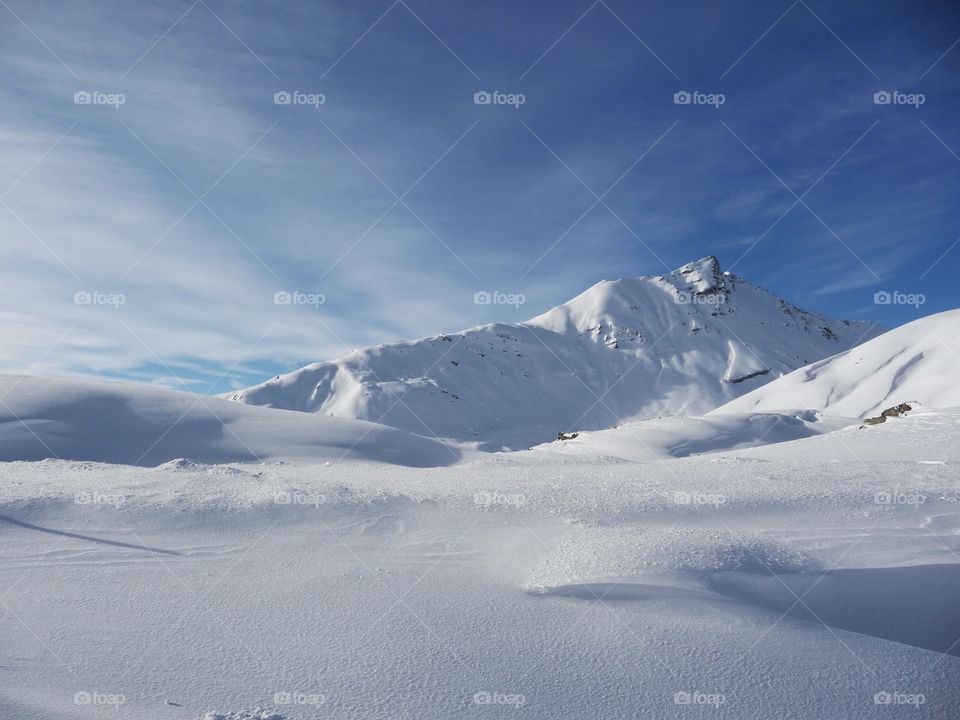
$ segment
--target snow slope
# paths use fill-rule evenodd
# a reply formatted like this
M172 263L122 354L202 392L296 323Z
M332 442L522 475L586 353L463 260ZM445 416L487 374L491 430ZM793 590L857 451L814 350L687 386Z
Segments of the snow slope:
M712 414L783 411L792 409L813 410L829 415L862 418L875 415L892 405L916 401L926 408L947 408L960 406L960 310L952 310L919 319L838 355L797 370L716 409Z
M666 275L601 282L577 297L523 324L490 324L455 334L362 349L334 361L317 363L225 397L241 403L371 420L421 434L474 442L485 450L520 449L553 439L559 431L608 428L628 419L702 414L784 373L851 347L880 332L869 323L838 321L800 310L772 294L720 269L717 259L709 256Z
M633 462L649 462L729 451L802 439L839 429L851 423L850 419L824 417L812 411L805 413L731 413L720 415L656 418L622 425L611 429L581 433L573 440L548 442L531 449L530 454L545 462L565 457L616 458Z
M904 463L917 463L912 470L919 471L928 466L951 465L960 464L960 407L939 410L918 408L901 417L893 417L881 425L863 427L857 422L838 430L827 427L825 432L792 441L769 443L764 438L754 447L746 447L722 454L728 457L782 461L800 461L812 457L828 457L835 461L852 462L876 461L889 463L894 466L905 467ZM822 431L824 424L843 423L842 418L821 418L814 426ZM905 484L909 483L914 473L909 471L905 476ZM723 417L738 418L738 414ZM710 415L711 420L722 417Z
M275 459L320 461L344 459L374 461L416 466L446 465L459 459L461 453L436 441L391 428L362 421L244 406L216 398L132 384L0 375L0 461L58 458L151 466L179 458L208 463L247 462Z
M822 720L829 718L947 720L960 708L960 613L960 496L953 459L943 455L942 437L960 438L957 413L928 413L926 431L908 432L920 415L858 433L863 459L848 461L831 456L832 439L856 428L743 452L756 458L683 458L641 465L586 457L484 456L479 462L427 469L355 463L204 468L182 464L148 468L61 461L0 463L0 717L21 720L197 720L202 717L310 719L593 718ZM808 447L792 459L762 459L760 454L791 445ZM879 462L870 459L884 451L923 461Z
M916 320L848 351L790 373L703 416L660 418L625 424L612 429L581 433L573 441L544 443L533 450L547 457L606 457L643 462L710 453L736 451L746 457L801 459L807 452L855 461L870 452L873 459L903 460L904 451L920 440L923 448L935 446L955 460L960 448L960 438L946 418L960 419L960 309ZM862 419L904 402L915 404L908 416L889 418L886 424L860 429ZM877 434L890 440L889 446L874 441ZM823 435L815 441L801 440Z
M581 433L575 440L546 443L510 456L517 462L561 463L570 460L623 461L649 463L696 456L707 456L719 462L765 460L801 461L808 457L825 457L845 461L873 460L900 463L907 461L929 464L960 463L960 407L941 410L915 409L903 417L890 418L882 425L862 428L858 419L823 415L814 411L795 413L715 413L691 418L660 418L627 424L613 429Z

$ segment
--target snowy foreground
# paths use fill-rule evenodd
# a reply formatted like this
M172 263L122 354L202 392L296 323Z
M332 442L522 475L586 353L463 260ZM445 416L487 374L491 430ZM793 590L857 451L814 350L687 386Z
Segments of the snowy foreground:
M548 445L505 456L456 451L432 468L403 467L350 453L344 458L204 465L183 461L148 467L54 460L0 463L0 718L32 719L361 718L952 718L960 707L960 484L960 410L921 410L878 426L808 433L802 417L793 424L799 439L748 449L739 448L737 417L611 430L653 443L639 463L608 455L624 439ZM26 420L48 442L64 437L55 427Z

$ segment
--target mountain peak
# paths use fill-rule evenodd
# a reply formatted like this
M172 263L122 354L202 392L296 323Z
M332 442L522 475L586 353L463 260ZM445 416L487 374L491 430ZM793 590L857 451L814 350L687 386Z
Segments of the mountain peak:
M678 276L697 294L706 294L725 289L723 275L719 261L716 256L711 255L686 264L676 270L672 274Z

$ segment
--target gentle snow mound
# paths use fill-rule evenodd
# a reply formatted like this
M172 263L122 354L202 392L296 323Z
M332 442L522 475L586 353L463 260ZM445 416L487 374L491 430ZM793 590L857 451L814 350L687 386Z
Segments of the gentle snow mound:
M646 462L722 452L791 441L814 436L849 425L850 419L823 418L820 414L811 411L803 413L735 413L694 417L656 418L596 432L583 432L571 441L545 443L533 449L533 453L581 457L616 458L636 462Z
M248 407L217 398L146 386L96 381L35 378L27 376L0 376L0 461L35 460L54 458L150 466L169 463L172 470L190 470L206 464L261 461L277 458L332 461L359 460L423 467L447 465L459 459L459 452L436 441L391 428L362 421Z

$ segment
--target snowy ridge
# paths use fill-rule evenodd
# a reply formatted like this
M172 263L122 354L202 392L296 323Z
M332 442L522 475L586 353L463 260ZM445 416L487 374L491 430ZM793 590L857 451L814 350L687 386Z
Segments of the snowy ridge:
M365 348L333 361L317 363L225 397L241 403L370 420L421 434L471 442L486 450L519 449L553 439L559 431L602 429L627 421L661 416L702 414L783 374L850 348L882 331L869 323L840 321L802 310L763 289L723 270L713 256L688 264L667 275L600 282L572 300L524 323L485 325L454 334Z
M368 422L240 406L223 399L134 384L0 375L0 461L62 459L154 466L184 458L202 463L257 462L281 458L285 460L382 462L400 465L427 466L449 465L459 459L461 453L436 441Z
M873 415L890 406L904 402L916 402L927 408L947 408L960 406L960 310L952 310L916 320L838 355L802 368L717 409L714 414L781 411L792 409L815 410L829 415L862 418Z

